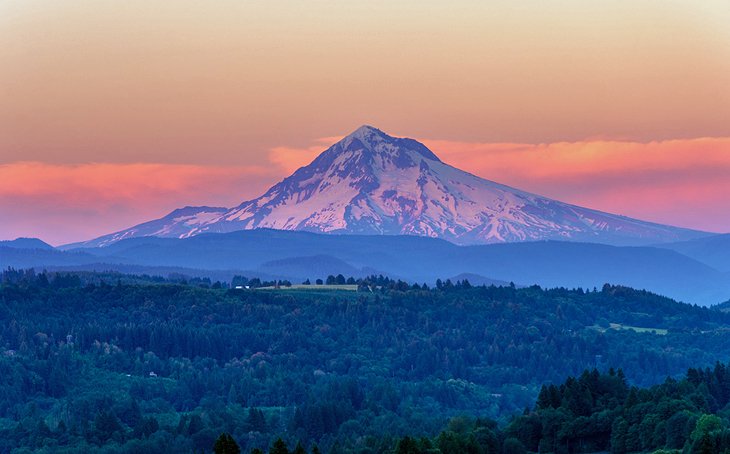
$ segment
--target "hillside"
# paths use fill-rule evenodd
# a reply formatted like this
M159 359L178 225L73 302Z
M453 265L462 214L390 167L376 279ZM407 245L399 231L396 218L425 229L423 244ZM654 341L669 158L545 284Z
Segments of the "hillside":
M721 234L688 241L656 245L660 247L673 250L707 264L718 270L726 272L730 272L730 234Z
M32 449L50 445L88 451L113 449L158 451L168 445L184 451L208 449L223 430L232 433L245 450L269 446L277 436L284 436L292 447L298 439L307 445L317 441L327 453L336 443L353 450L370 437L435 435L453 415L473 414L505 421L513 414L533 405L542 383L557 383L590 367L622 368L633 385L650 385L684 373L688 367L702 367L730 359L730 315L683 304L645 292L610 285L591 293L561 289L474 287L449 281L439 289L411 288L403 282L380 280L376 293L230 290L150 281L134 286L135 279L86 275L37 275L25 272L4 272L0 281L0 314L12 323L0 325L0 336L5 340L0 353L0 452L22 445Z
M249 270L285 276L291 280L323 277L307 266L291 266L295 263L303 264L307 257L325 256L354 274L361 275L374 271L412 281L433 283L438 278L470 273L502 281L531 285L578 287L588 288L601 287L604 283L621 284L649 290L687 302L709 305L727 300L730 295L730 276L674 251L651 247L617 247L605 245L555 241L468 246L458 246L442 240L412 236L323 235L304 232L259 229L221 234L206 234L183 239L145 237L121 241L102 248L82 248L83 253L95 255L99 262L120 262L151 266L176 266L199 269L228 270ZM327 274L337 267L329 266Z

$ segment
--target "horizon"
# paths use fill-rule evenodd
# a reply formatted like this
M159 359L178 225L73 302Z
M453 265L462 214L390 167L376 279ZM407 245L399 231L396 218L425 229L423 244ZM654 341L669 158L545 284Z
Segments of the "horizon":
M361 124L370 124L394 136L418 139L447 163L485 179L575 205L652 222L718 233L730 232L730 119L730 28L730 9L724 1L662 3L655 1L591 3L569 0L551 4L463 1L448 5L437 2L375 2L366 6L325 2L260 4L131 1L121 5L37 1L0 4L0 38L6 44L0 54L0 131L0 240L34 236L54 245L87 240L163 216L184 205L234 206L258 196Z

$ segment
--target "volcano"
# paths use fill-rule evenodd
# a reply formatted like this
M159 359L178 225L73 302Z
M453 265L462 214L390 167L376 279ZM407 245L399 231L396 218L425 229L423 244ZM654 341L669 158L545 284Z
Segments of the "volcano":
M312 162L275 185L259 197L232 208L214 207L187 207L176 210L164 217L76 245L83 247L105 246L123 239L144 236L184 238L205 233L218 233L264 228L335 234L412 235L440 238L458 244L480 244L548 240L590 242L617 245L642 245L687 240L707 235L702 232L648 222L572 205L490 181L448 165L424 145L414 139L393 137L372 126L362 126L324 151Z

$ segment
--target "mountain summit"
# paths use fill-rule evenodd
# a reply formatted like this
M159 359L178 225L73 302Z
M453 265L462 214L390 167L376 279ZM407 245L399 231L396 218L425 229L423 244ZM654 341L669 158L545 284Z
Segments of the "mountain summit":
M263 228L310 231L319 233L413 235L442 238L458 244L494 243L553 239L602 243L618 245L647 244L690 239L702 236L701 232L646 222L567 204L483 179L442 162L432 151L416 140L392 137L372 126L362 126L320 154L315 160L272 187L263 195L232 208L188 207L173 212L163 218L77 245L85 247L104 246L125 238L142 236L187 237L199 234Z

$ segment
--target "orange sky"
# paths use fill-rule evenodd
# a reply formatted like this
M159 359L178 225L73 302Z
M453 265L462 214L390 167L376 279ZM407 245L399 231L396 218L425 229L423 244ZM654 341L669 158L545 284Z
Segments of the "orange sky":
M231 205L259 194L302 160L286 156L306 156L326 146L318 138L344 135L364 122L394 134L423 139L445 160L479 175L575 203L653 220L720 231L730 231L730 206L722 199L729 193L730 113L730 3L725 0L683 1L399 1L175 1L6 0L0 8L0 239L33 234L57 243L88 238L156 216L184 204Z

